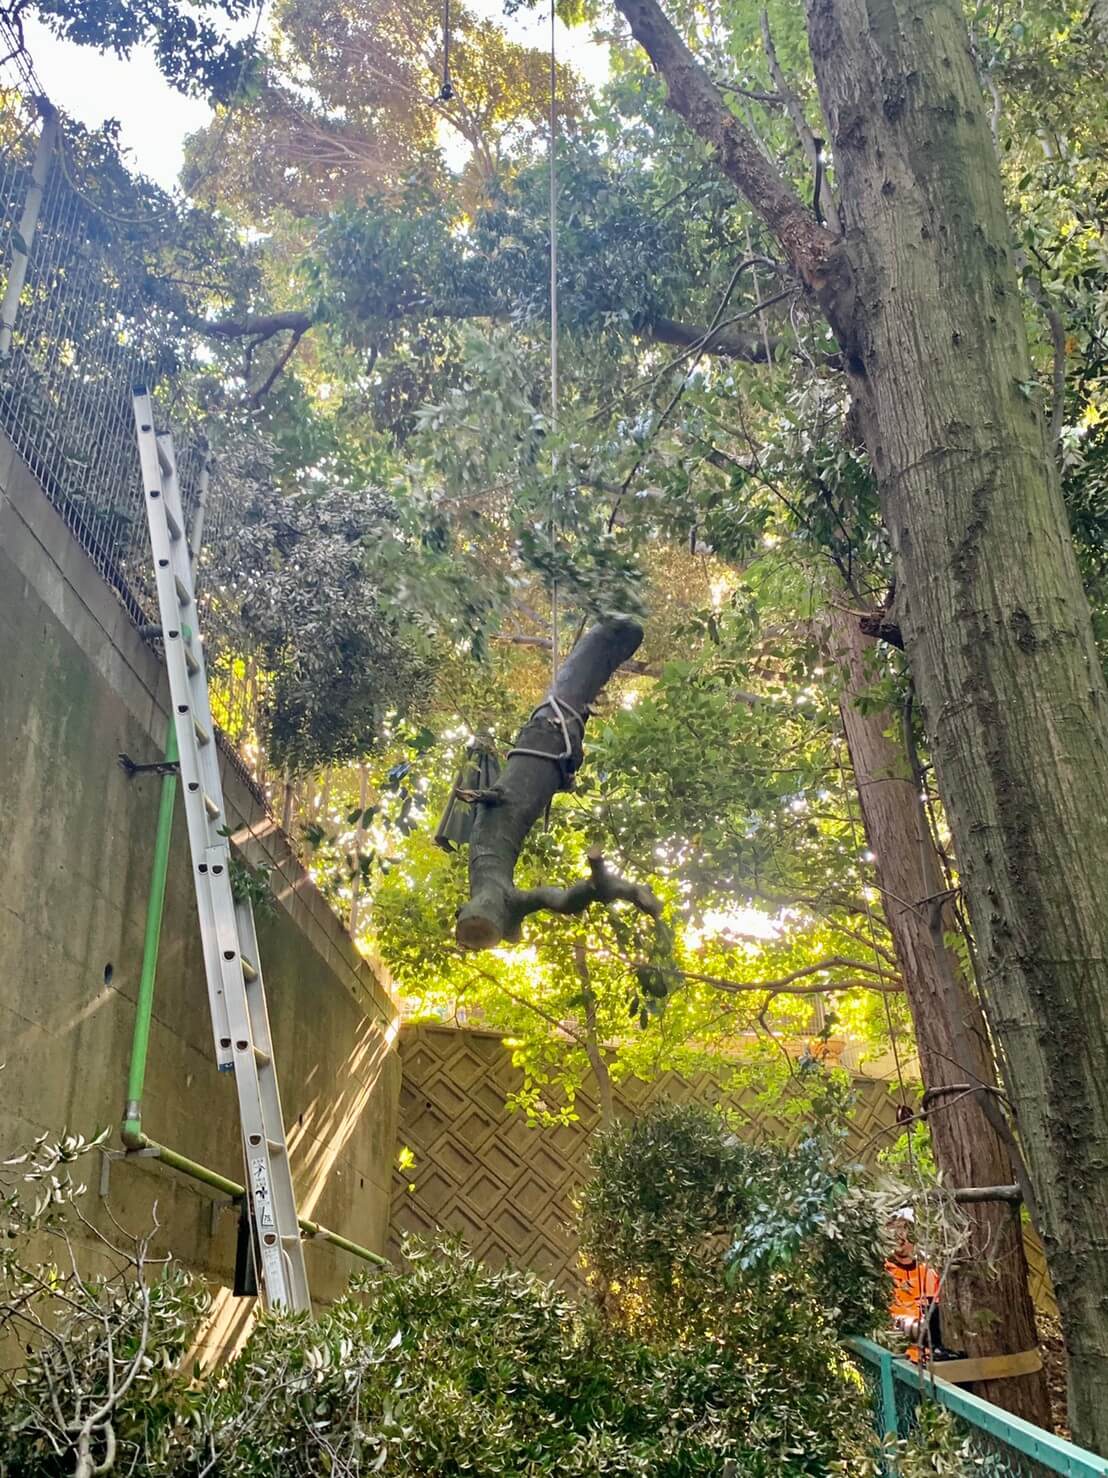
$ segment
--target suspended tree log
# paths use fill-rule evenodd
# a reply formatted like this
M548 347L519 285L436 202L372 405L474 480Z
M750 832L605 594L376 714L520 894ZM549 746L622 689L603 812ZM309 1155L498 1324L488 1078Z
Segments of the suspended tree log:
M514 887L515 866L526 836L559 790L566 788L583 759L583 731L591 705L614 673L639 648L643 629L630 620L611 618L595 624L572 651L558 673L553 693L521 729L496 785L473 799L478 811L469 848L470 901L458 911L456 939L464 949L489 949L504 940L517 941L524 918L539 911L578 915L595 902L627 901L656 919L662 906L651 890L610 873L598 851L589 854L590 876L565 888L546 886L523 890Z

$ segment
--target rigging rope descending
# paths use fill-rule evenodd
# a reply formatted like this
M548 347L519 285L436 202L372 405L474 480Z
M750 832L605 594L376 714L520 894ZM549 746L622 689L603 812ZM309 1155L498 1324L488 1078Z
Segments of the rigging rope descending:
M436 100L440 102L449 102L454 98L455 94L450 72L451 24L450 0L444 0L443 27L443 71L440 91Z
M556 63L556 23L555 0L551 0L550 9L548 173L549 177L550 293L550 394L552 431L557 429L559 389L558 370L558 280L557 189L556 154L557 136ZM559 668L559 604L556 566L552 577L551 598L552 658L551 687L556 681ZM551 551L555 553L559 521L556 456L555 458L550 511L550 533Z

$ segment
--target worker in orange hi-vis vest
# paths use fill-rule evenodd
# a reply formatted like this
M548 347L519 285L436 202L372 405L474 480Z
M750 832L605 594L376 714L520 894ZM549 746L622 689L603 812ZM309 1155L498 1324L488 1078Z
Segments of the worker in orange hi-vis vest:
M890 1311L894 1325L912 1341L907 1353L913 1361L930 1358L932 1353L941 1351L941 1336L939 1318L940 1278L926 1263L918 1258L915 1240L915 1220L912 1208L905 1206L889 1220L888 1229L893 1241L892 1252L885 1265L893 1284Z

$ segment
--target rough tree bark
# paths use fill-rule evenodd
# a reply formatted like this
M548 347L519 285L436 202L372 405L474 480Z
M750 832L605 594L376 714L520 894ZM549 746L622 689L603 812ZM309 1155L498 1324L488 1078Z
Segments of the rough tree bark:
M632 621L614 618L594 624L561 665L553 690L554 705L548 699L521 729L495 787L472 802L479 807L469 846L470 899L458 912L456 935L458 943L466 949L492 948L502 940L517 941L522 920L539 910L578 915L594 902L628 901L657 919L662 907L650 889L610 874L598 852L589 853L590 877L566 888L543 887L521 890L514 886L514 871L519 852L529 831L581 763L584 725L591 705L617 668L631 657L642 641L642 628Z
M987 1187L1010 1183L1014 1173L1010 1148L995 1122L996 1073L981 1007L957 957L945 941L958 927L918 790L904 749L887 736L897 719L887 711L859 708L856 700L872 686L864 655L873 645L850 612L831 606L831 656L843 673L840 712L873 866L913 1020L923 1082L932 1107L927 1117L936 1158L950 1188ZM974 1356L1014 1353L1035 1348L1038 1343L1018 1206L1008 1202L968 1202L963 1207L972 1231L965 1255L942 1288L944 1343ZM978 1394L1037 1424L1050 1427L1050 1401L1044 1373L977 1384Z
M1069 1365L1071 1425L1079 1441L1108 1452L1108 699L1093 639L1043 412L1036 395L999 172L962 8L950 0L808 0L809 43L839 186L842 235L827 233L776 174L654 0L615 0L667 83L669 102L713 149L718 165L766 221L836 333L876 476L898 576L899 619L956 848L982 966L981 985L1036 1195L1039 1222L1064 1323Z

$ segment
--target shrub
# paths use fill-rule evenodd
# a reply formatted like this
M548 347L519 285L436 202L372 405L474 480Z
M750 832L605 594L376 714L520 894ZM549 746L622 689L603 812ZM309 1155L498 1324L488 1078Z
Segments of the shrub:
M830 1335L867 1332L885 1319L888 1301L884 1228L889 1198L868 1192L850 1167L837 1164L835 1139L820 1135L790 1147L742 1142L725 1114L694 1106L662 1105L643 1117L598 1135L592 1155L592 1176L581 1192L580 1242L593 1285L609 1314L642 1331L673 1337L718 1322L721 1309L740 1311L766 1301L803 1308L809 1325Z
M581 1193L581 1245L598 1304L612 1325L647 1342L666 1361L711 1347L733 1381L732 1418L741 1413L748 1458L756 1448L779 1453L782 1472L827 1472L835 1457L861 1461L869 1446L869 1410L839 1341L842 1334L867 1331L886 1317L888 1288L884 1267L884 1205L835 1162L832 1141L815 1137L792 1147L743 1143L724 1114L697 1107L663 1105L638 1120L617 1126L598 1138L592 1158L593 1175Z
M24 1363L0 1375L0 1472L7 1478L90 1478L94 1473L169 1471L189 1421L192 1383L181 1367L182 1358L197 1331L209 1300L204 1286L150 1253L154 1230L136 1237L108 1219L108 1230L91 1222L81 1207L85 1186L74 1179L72 1170L103 1138L88 1141L73 1136L53 1145L42 1138L29 1153L0 1165L0 1335L22 1347ZM91 1260L89 1246L103 1270L94 1276L80 1267Z
M90 1146L40 1149L23 1171L37 1186L33 1207L7 1194L0 1324L17 1324L27 1344L25 1365L0 1383L0 1471L14 1478L149 1472L171 1478L298 1478L384 1474L388 1478L543 1478L612 1474L612 1478L791 1478L865 1472L874 1448L861 1386L837 1350L832 1319L801 1275L802 1256L726 1285L719 1268L733 1238L732 1211L756 1204L748 1180L764 1186L772 1158L744 1151L705 1120L670 1121L670 1142L683 1121L688 1168L641 1192L652 1209L626 1242L644 1267L656 1256L664 1273L643 1278L643 1294L671 1312L633 1319L590 1302L580 1305L535 1275L481 1266L452 1242L409 1247L408 1266L362 1279L315 1320L277 1313L262 1317L242 1353L214 1372L184 1371L181 1360L207 1304L201 1285L150 1254L150 1237L104 1236L91 1225L63 1165ZM70 1226L75 1217L83 1238L100 1237L112 1267L100 1279L79 1275ZM615 1205L629 1193L602 1171L590 1194L594 1204ZM616 1135L598 1157L601 1165L628 1164ZM30 1241L44 1236L59 1255L36 1262L29 1254Z
M441 1243L414 1249L409 1272L389 1271L342 1300L311 1327L268 1319L212 1391L203 1418L221 1458L217 1472L239 1478L257 1475L374 1472L428 1478L466 1473L496 1475L648 1474L668 1478L719 1475L730 1458L735 1478L828 1473L844 1450L869 1450L869 1426L858 1414L857 1392L846 1393L840 1368L800 1325L777 1332L772 1351L733 1351L719 1337L655 1347L613 1326L529 1273L482 1268L456 1246ZM243 1412L258 1413L242 1431Z

